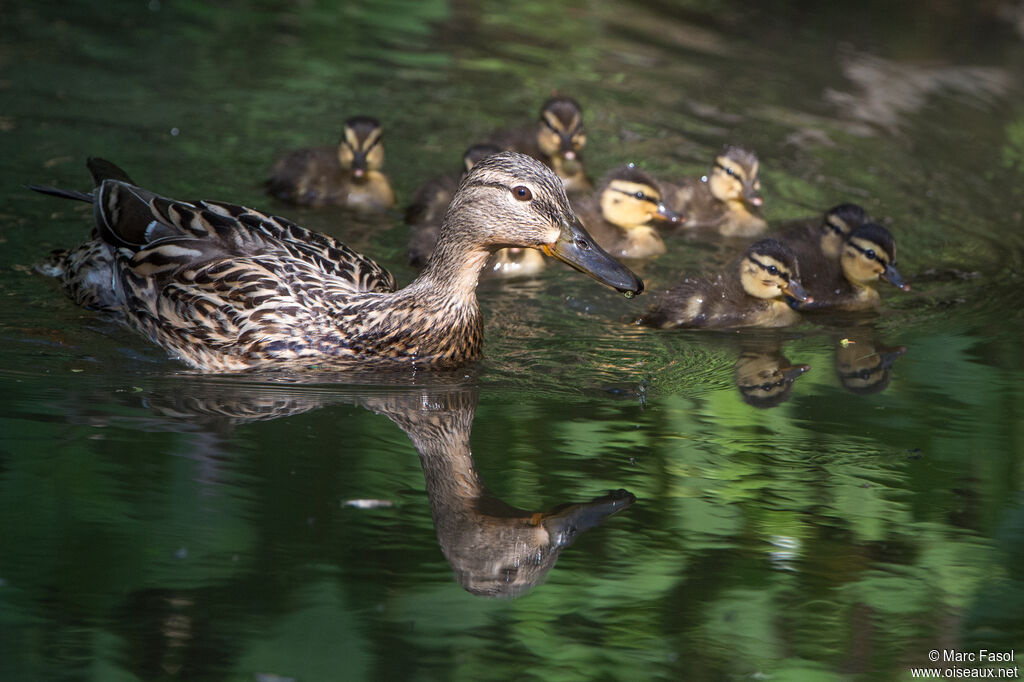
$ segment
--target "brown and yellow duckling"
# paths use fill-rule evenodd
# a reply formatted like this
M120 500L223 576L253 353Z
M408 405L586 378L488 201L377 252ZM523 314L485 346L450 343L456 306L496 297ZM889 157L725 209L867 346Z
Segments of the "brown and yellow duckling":
M71 297L122 315L127 324L195 369L217 372L272 368L357 368L390 367L453 368L481 357L483 323L476 296L477 278L491 252L508 245L536 248L631 296L644 290L641 280L598 247L572 211L561 182L545 165L520 154L502 153L481 160L464 179L446 216L436 248L425 269L409 286L396 291L393 275L379 265L328 236L305 229L286 220L233 204L210 201L185 202L166 198L135 186L113 163L89 160L96 188L92 194L40 187L43 192L94 203L96 225L90 240L71 253L55 254L47 270L60 276Z
M852 230L843 244L839 259L835 261L823 260L816 264L818 270L812 278L806 280L808 292L813 298L813 302L793 302L794 307L802 311L826 310L857 311L877 308L881 301L880 294L870 285L882 279L905 291L909 291L910 286L904 282L895 265L895 241L887 229L877 223L865 223Z
M776 239L763 239L750 246L742 256L724 272L714 277L704 278L687 278L663 294L641 320L642 324L660 328L686 327L692 328L780 327L795 324L799 319L799 314L789 306L787 296L801 301L810 300L800 283L798 261L792 249Z
M668 206L685 218L684 229L714 231L726 237L747 237L761 235L767 228L767 223L759 214L759 208L764 203L760 193L759 162L755 152L736 146L728 146L717 156L709 173L698 180L691 180L675 186L666 185L666 195Z
M666 250L664 242L653 224L679 222L680 216L665 205L659 185L654 177L630 164L609 172L603 179L595 196L574 206L590 233L601 246L616 258L649 258L663 254Z
M389 208L395 204L395 197L389 179L381 170L384 160L381 126L376 119L366 116L356 116L345 120L342 139L336 147L327 146L301 149L290 152L275 163L265 189L269 194L289 203L305 206L341 205L358 210L377 211Z
M581 153L586 144L587 138L584 126L582 109L576 101L568 97L557 96L549 99L542 105L539 122L534 129L503 131L492 136L490 142L504 149L527 154L542 161L556 172L563 182L567 192L585 192L593 189L593 185L584 170Z
M735 384L744 402L754 407L763 408L775 407L788 400L791 396L794 381L810 369L810 365L802 364L794 365L783 355L780 349L751 348L742 351L734 366L734 378Z
M463 156L463 172L459 175L451 174L433 178L420 187L405 213L405 221L410 227L410 238L408 246L409 264L417 269L424 266L438 239L443 219L462 178L482 159L502 151L495 146L488 144L480 144L469 147ZM537 249L511 247L500 250L492 255L484 269L484 273L500 276L532 276L545 268L545 259Z

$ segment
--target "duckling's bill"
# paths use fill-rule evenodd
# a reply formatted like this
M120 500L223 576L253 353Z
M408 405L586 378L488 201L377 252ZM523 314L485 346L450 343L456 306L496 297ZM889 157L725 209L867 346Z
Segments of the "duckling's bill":
M885 280L891 284L904 291L909 291L911 286L903 281L902 277L892 264L886 264L885 269L881 276Z
M561 261L630 297L642 293L645 288L642 280L602 249L585 230L577 218L563 218L560 225L561 229L558 239L554 243L542 245L540 250L545 254Z
M797 301L805 303L812 303L814 299L806 291L798 281L794 280L789 280L785 287L782 290L783 294Z

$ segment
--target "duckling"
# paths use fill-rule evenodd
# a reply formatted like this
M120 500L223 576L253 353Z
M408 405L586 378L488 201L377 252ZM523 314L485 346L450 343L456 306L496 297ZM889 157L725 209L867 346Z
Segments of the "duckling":
M763 239L750 246L740 258L724 272L712 278L694 279L686 278L674 288L667 291L641 319L640 323L659 328L688 327L697 328L775 327L790 325L798 321L799 315L787 303L786 296L800 300L810 300L800 283L798 263L792 249L776 239Z
M403 367L455 368L481 357L483 321L475 294L479 275L491 251L510 245L536 248L631 296L643 291L643 282L595 244L572 211L560 180L541 163L517 153L502 153L481 160L464 179L445 218L434 254L419 277L404 289L396 290L394 277L381 266L330 237L252 209L215 201L184 202L166 198L127 182L127 175L111 163L94 159L88 163L97 188L90 194L51 188L32 188L45 193L94 203L95 226L89 249L105 256L93 259L63 257L51 266L76 301L99 299L105 308L119 314L128 325L197 370L218 372L277 367Z
M737 359L734 369L734 381L744 402L758 408L768 408L777 406L790 399L794 381L808 371L811 366L804 364L794 365L784 356L779 348L763 349L752 348L743 351Z
M300 149L290 152L275 163L270 178L266 183L266 192L288 203L305 206L339 205L362 211L381 211L395 205L395 197L389 179L381 170L384 160L381 126L376 119L366 116L355 116L345 121L342 139L336 147L320 147Z
M846 238L838 261L822 260L816 264L818 270L812 279L807 280L808 290L814 301L793 302L794 307L802 311L821 310L861 311L877 308L881 301L879 293L870 285L881 278L906 292L910 290L895 267L895 241L887 229L877 223L864 223L853 230Z
M823 257L837 262L844 242L853 229L868 221L868 216L861 206L851 203L841 203L827 210L821 218L793 221L785 225L779 238L791 247L797 253L799 261L804 268L805 286L807 282L809 264L812 259Z
M835 370L840 383L849 392L860 395L874 394L883 391L890 383L892 369L896 360L907 352L906 346L889 347L875 341L871 335L858 334L852 339L845 339L836 346L834 362Z
M585 192L593 190L593 185L584 170L581 153L587 141L581 106L569 97L556 96L547 100L541 107L539 122L535 129L503 131L492 135L490 142L506 150L517 151L537 158L553 169L562 180L568 192Z
M679 185L665 185L668 205L686 219L685 229L713 230L726 237L745 237L756 236L767 230L767 223L757 212L763 202L760 192L759 162L755 152L737 146L727 146L716 158L709 174L696 181L688 180Z
M467 149L463 157L464 172L459 176L449 175L432 178L420 188L405 213L405 221L411 228L408 250L409 264L416 268L423 268L437 241L442 221L461 180L477 162L486 157L501 152L495 145L477 144ZM533 276L544 269L545 259L537 249L510 247L498 251L492 255L484 269L485 274L504 276Z
M665 253L665 245L660 235L653 226L654 222L678 222L681 217L665 205L659 185L649 174L630 164L608 172L602 181L600 187L591 200L577 203L574 207L590 233L601 246L616 258L649 258Z

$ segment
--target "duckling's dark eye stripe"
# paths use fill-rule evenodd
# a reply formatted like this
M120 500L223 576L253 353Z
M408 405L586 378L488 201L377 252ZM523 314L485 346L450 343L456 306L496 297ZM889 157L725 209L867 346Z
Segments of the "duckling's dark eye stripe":
M836 234L843 237L845 233L842 227L831 221L825 220L825 226L831 230Z
M649 195L643 194L642 198L637 196L637 192L633 192L620 189L616 188L610 188L612 191L645 201L656 205L660 202Z
M883 365L879 365L871 368L867 368L851 372L841 373L839 375L842 380L857 379L867 380L877 373L886 369Z
M382 143L382 138L383 138L382 134L376 137L373 142L368 145L364 147L364 153L369 153L373 148Z
M847 244L862 254L868 259L877 261L884 266L888 264L886 260L877 254L874 249L864 249L852 241L848 241Z
M748 256L748 259L763 270L771 274L771 268L775 268L778 275L788 282L790 281L790 275L776 266L767 266L752 256Z
M739 179L738 173L733 169L724 165L720 162L716 161L714 165L723 171L727 174L738 179Z
M763 391L767 391L784 386L788 383L790 383L788 379L783 378L773 382L766 382L758 385L744 386L739 387L740 391L747 394L760 390Z

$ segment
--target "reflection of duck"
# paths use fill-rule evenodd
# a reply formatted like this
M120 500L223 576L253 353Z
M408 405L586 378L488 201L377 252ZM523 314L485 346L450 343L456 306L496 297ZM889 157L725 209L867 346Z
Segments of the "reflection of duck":
M581 154L587 140L581 107L574 99L558 96L549 99L542 105L539 122L535 128L503 131L494 134L489 141L503 149L527 154L544 162L562 179L568 192L587 191L592 190L592 184L585 174Z
M664 204L658 183L647 173L630 164L611 171L604 177L594 197L577 203L574 207L589 232L602 247L616 258L648 258L665 253L665 244L652 223L659 222L679 222L679 216Z
M771 349L745 349L738 357L735 365L734 376L735 383L743 400L754 407L768 408L777 406L790 399L794 381L810 369L810 365L792 365L776 346Z
M309 231L285 220L232 204L207 201L189 203L167 199L131 184L124 172L104 160L89 160L97 187L94 195L49 188L36 188L48 193L95 203L97 228L91 240L71 253L56 254L46 271L60 276L72 297L122 314L131 326L192 366L206 371L232 371L271 366L307 367L324 363L354 366L398 364L449 368L473 361L482 353L482 320L475 293L479 273L491 251L510 244L537 248L625 292L639 293L644 287L638 278L599 249L574 216L559 180L541 163L520 154L502 153L480 161L463 183L446 218L434 256L415 282L395 292L393 276L379 265L326 235Z
M864 223L853 230L845 240L838 262L820 258L815 264L817 269L813 277L805 281L813 301L793 304L801 311L822 310L826 309L848 311L868 310L880 306L880 295L871 285L880 278L905 291L910 289L895 268L895 241L887 229L875 223Z
M420 187L405 213L405 221L410 227L410 237L408 251L409 262L413 267L422 268L437 242L444 217L461 180L480 160L501 151L497 146L485 144L468 147L463 157L464 170L461 175L446 175L433 178ZM545 264L543 256L537 249L513 247L499 250L490 259L483 272L504 275L527 276L535 274L543 269Z
M681 229L713 230L724 236L743 237L759 235L767 229L767 223L756 212L763 202L760 192L759 162L755 153L741 147L728 146L716 158L709 174L698 181L688 180L679 185L664 184L667 205L686 219Z
M799 270L795 255L785 244L773 239L765 239L755 243L732 265L723 273L712 278L694 279L687 278L661 296L640 321L659 328L682 327L707 328L756 327L776 327L794 324L800 316L786 304L786 297L807 299L799 280Z
M433 392L429 395L407 394L394 399L364 401L364 406L387 415L407 433L420 455L438 541L460 584L472 594L494 597L513 597L521 595L542 581L561 553L581 533L602 523L607 517L632 505L636 497L622 489L588 502L558 507L548 512L534 512L513 507L496 497L486 488L476 468L470 446L470 431L475 410L475 393L463 391Z
M857 334L845 339L836 345L835 356L835 369L841 385L852 393L864 395L882 392L888 385L891 378L891 370L896 360L908 351L905 346L888 347L875 342L870 334Z
M377 120L367 116L357 116L345 120L342 139L336 147L327 146L301 149L290 152L275 163L266 187L269 194L289 203L308 206L341 205L356 209L381 210L394 205L395 197L388 178L381 170L384 159L381 127Z

